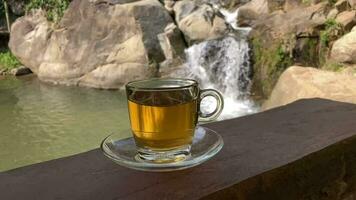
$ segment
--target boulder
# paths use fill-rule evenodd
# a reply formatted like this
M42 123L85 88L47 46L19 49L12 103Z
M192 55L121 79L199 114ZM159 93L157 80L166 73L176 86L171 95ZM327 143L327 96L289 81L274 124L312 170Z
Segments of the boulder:
M294 9L297 3L296 2L286 1L261 0L252 0L247 3L239 7L238 22L239 26L252 26L254 21L266 15L278 10L279 10L280 12L284 5L286 9Z
M313 66L317 65L319 59L317 51L318 47L318 41L319 33L322 29L326 20L325 12L326 14L329 6L324 2L307 7L302 7L296 8L287 12L277 11L267 15L263 15L253 22L253 28L250 35L252 41L254 68L253 85L252 89L255 94L265 97L268 97L278 79L279 75L288 67L296 63L300 63L304 65Z
M34 73L38 74L40 65L44 60L44 55L50 38L53 31L50 24L47 20L43 11L38 10L25 17L21 17L12 24L11 29L12 31L10 39L9 44L11 51L18 59L22 63L31 69Z
M352 27L356 25L356 10L351 10L353 11L345 11L338 14L335 20L343 26L346 31L350 31Z
M303 6L303 1L301 0L285 0L285 2L283 8L284 11L289 11L294 9L299 8L302 6Z
M245 25L247 22L255 20L260 17L263 17L264 15L272 13L276 11L283 11L287 12L298 8L305 7L305 5L302 0L277 0L279 1L271 0L252 0L247 3L239 7L239 19L240 25Z
M351 75L356 76L356 65L348 65L343 66L342 70L339 71L342 73L343 73L347 75Z
M243 11L245 10L249 10L246 12L248 12L257 14L261 15L270 13L269 5L269 1L267 0L251 0L251 1L245 4L239 8L241 12L245 12L247 11Z
M200 42L205 40L218 38L224 36L227 32L228 28L223 18L216 15L213 8L208 4L204 4L198 5L197 2L189 0L183 0L175 3L174 7L175 19L177 23L179 28L183 33L185 38L189 45L194 44L192 43Z
M269 99L263 104L262 109L265 110L284 105L300 99L313 98L322 98L351 103L356 103L356 76L340 73L320 70L315 68L294 66L288 68L280 77Z
M170 14L173 14L173 9L175 2L174 0L164 0L163 2L164 6Z
M330 10L327 16L327 19L335 19L339 12L336 8L334 8Z
M347 0L339 0L334 4L336 5L334 5L336 9L340 12L346 11L348 9L349 5L349 4Z
M221 0L219 1L221 5L225 8L229 9L230 10L234 10L241 6L242 5L250 1L251 0Z
M337 62L343 63L347 63L356 64L356 27L352 29L352 31L346 34L336 41L334 43L332 47L330 57L331 55L331 59Z
M348 2L352 9L356 9L356 0L348 0Z
M56 83L87 86L99 88L118 88L128 81L150 77L157 73L157 65L149 68L149 63L160 63L170 59L175 59L183 56L185 44L180 32L175 25L171 17L158 0L144 0L140 1L134 0L73 0L71 4L58 25L54 26L48 22L41 11L37 11L27 16L18 19L12 26L12 32L9 45L13 53L22 63L30 68L41 80Z
M319 4L304 8L298 8L285 13L286 12L275 12L268 15L263 16L256 21L253 25L253 29L252 36L267 34L267 40L272 39L277 39L281 37L289 34L294 33L298 36L306 37L309 36L318 36L318 32L315 30L319 30L320 26L323 25L326 20L325 12L327 8L327 3L321 3Z

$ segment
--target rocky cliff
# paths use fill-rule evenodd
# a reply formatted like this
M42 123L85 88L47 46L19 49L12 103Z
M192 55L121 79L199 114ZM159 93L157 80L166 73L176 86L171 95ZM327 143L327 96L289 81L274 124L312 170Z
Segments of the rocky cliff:
M354 36L352 29L356 24L356 2L352 0L321 1L283 0L282 1L260 0L243 1L239 0L163 0L73 0L58 24L50 23L42 10L34 11L16 21L12 26L12 33L9 45L13 53L43 81L100 88L118 88L128 81L156 76L180 66L185 61L184 50L194 44L227 36L240 37L239 27L252 27L249 37L253 66L253 95L265 98L269 97L280 75L289 67L294 65L336 70L355 65Z

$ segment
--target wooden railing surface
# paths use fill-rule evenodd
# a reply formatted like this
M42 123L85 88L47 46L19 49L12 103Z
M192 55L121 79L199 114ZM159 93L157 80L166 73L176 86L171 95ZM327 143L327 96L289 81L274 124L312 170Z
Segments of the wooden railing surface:
M252 115L203 125L215 130L222 135L226 146L215 157L203 164L193 168L180 171L160 173L153 173L137 171L118 166L106 158L98 149L72 156L20 168L0 173L0 199L37 199L86 199L112 200L117 199L273 199L303 199L309 193L319 193L325 195L322 190L328 187L334 170L333 165L343 170L344 179L340 178L346 185L345 191L352 190L353 182L356 178L356 170L349 166L356 157L356 105L320 99L301 100L285 106ZM336 176L332 180L340 180ZM282 195L290 195L289 198Z

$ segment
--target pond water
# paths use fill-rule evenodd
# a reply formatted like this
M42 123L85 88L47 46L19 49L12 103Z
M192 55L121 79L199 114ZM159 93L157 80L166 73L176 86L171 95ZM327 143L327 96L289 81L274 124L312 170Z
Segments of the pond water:
M0 171L4 171L22 166L75 154L96 148L98 148L103 138L112 132L121 132L123 138L130 135L129 129L129 124L126 101L126 96L123 91L115 90L100 90L87 88L53 85L39 82L37 78L31 75L19 79L12 77L0 77Z

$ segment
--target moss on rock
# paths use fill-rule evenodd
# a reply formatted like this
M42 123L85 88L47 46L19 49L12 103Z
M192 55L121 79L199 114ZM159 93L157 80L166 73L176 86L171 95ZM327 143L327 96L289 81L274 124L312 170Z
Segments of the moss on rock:
M285 69L294 64L294 65L309 66L317 68L321 68L334 71L340 71L343 66L336 63L330 63L329 58L330 49L334 41L341 37L345 32L340 24L333 19L329 19L314 30L313 34L309 35L299 35L293 32L282 35L276 37L266 36L266 34L255 34L251 40L253 48L254 74L254 78L253 93L263 98L267 98L271 92L280 75Z
M279 76L283 71L293 63L292 57L285 47L283 42L278 43L273 45L266 49L259 38L255 38L252 40L253 50L254 72L254 79L260 81L255 81L254 87L254 91L258 93L263 97L267 96L271 91Z

